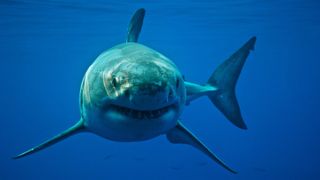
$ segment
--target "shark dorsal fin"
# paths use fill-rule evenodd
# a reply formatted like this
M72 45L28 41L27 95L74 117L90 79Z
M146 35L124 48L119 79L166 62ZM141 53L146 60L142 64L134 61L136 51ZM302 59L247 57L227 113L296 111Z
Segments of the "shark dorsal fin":
M82 118L80 121L68 129L64 131L50 139L44 142L39 145L32 148L12 158L14 159L18 159L36 152L41 150L54 144L68 137L84 130L84 126Z
M141 8L135 12L130 21L130 23L128 27L128 31L127 38L126 42L137 42L143 23L143 21L145 14L145 9Z

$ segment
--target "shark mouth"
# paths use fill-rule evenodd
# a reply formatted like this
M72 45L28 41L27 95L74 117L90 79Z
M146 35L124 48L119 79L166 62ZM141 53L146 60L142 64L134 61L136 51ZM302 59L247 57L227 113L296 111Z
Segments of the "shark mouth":
M152 110L139 110L121 106L112 104L114 105L111 105L111 109L119 113L135 119L153 119L158 118L165 114L172 109L176 109L176 105L174 104L169 105L158 109Z

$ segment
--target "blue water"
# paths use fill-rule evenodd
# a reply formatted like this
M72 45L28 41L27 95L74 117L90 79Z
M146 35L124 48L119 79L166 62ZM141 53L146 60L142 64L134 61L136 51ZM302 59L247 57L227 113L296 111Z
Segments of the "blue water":
M0 179L97 179L119 180L140 179L150 180L203 179L255 179L320 179L320 124L319 113L320 71L319 47L320 37L320 2L315 0L291 0L195 1L166 0L156 3L149 1L109 1L96 0L92 1L14 0L0 0L0 75L1 79L0 174ZM232 174L219 166L197 150L189 146L171 144L162 136L149 141L134 143L126 143L112 142L92 134L86 133L77 135L33 155L14 161L11 157L49 138L74 124L79 118L78 94L81 81L86 69L103 50L125 41L128 22L134 11L143 6L147 11L139 42L159 51L175 62L188 81L205 83L217 65L228 57L253 35L257 36L256 48L248 58L237 85L237 95L248 130L241 130L231 124L211 103L206 96L196 101L186 108L181 118L185 125L200 138L229 165L238 171L237 175Z

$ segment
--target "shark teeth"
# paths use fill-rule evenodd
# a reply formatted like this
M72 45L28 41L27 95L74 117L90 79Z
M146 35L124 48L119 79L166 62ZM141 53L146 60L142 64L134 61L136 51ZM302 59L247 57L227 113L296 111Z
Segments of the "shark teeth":
M166 106L164 107L159 109L153 110L139 110L133 109L126 107L116 105L112 105L111 108L119 113L120 113L135 119L152 119L157 118L161 116L170 110L170 108L172 108L175 106L173 105Z

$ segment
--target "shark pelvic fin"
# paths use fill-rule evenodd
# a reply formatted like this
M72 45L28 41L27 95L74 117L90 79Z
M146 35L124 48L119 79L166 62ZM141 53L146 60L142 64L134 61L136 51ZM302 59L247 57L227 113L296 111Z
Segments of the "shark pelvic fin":
M138 40L139 35L142 27L145 14L145 9L141 8L142 9L138 9L132 17L130 21L130 23L128 27L127 41L125 42L137 42Z
M39 145L32 148L12 158L14 159L18 159L36 152L48 147L68 137L84 130L84 128L83 121L81 120L78 122L73 126L61 133L48 140L44 142Z
M243 120L238 102L236 98L235 91L235 86L243 66L249 54L250 50L253 50L256 41L256 37L253 37L245 43L242 47L233 54L219 66L214 72L209 79L207 83L210 85L218 88L218 91L208 96L215 106L232 122L232 123L238 127L243 129L247 129L247 127Z
M193 146L198 149L204 153L217 163L222 166L229 171L236 174L236 171L235 171L229 167L221 160L207 147L193 134L185 127L178 121L178 123L175 128L174 128L167 133L167 138L171 143L178 144L188 144Z

